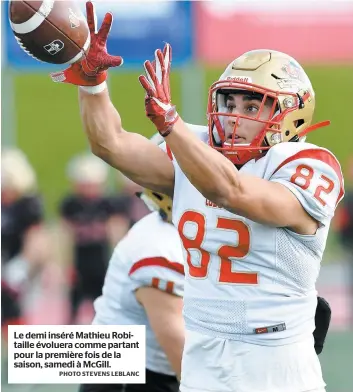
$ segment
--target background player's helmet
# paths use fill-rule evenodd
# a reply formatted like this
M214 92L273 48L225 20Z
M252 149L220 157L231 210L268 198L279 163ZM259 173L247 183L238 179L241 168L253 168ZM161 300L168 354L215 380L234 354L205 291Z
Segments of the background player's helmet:
M320 123L310 127L315 109L315 95L310 81L304 70L296 60L286 54L271 50L262 49L248 52L231 62L219 79L210 86L207 112L211 146L220 151L235 164L241 165L254 158L260 156L275 144L290 141L304 141L307 133L312 130L329 124L329 122ZM258 113L256 117L227 113L226 102L226 95L233 92L239 91L262 96L262 102ZM240 118L243 118L263 123L263 127L257 137L249 144L235 144L234 140ZM231 142L225 140L224 125L225 121L229 116L234 118L233 138ZM268 97L273 102L269 119L260 119L261 112Z
M1 154L1 184L2 190L10 190L15 192L19 196L23 196L36 191L37 185L37 181L36 174L32 166L23 152L16 148L3 148Z
M108 166L101 160L92 154L90 153L84 153L77 155L70 160L67 167L67 175L69 179L74 183L103 183L107 180L108 172Z
M172 199L168 196L162 193L156 192L145 188L142 192L137 192L136 195L142 199L145 203L148 208L152 211L158 211L164 221L171 223L172 221Z

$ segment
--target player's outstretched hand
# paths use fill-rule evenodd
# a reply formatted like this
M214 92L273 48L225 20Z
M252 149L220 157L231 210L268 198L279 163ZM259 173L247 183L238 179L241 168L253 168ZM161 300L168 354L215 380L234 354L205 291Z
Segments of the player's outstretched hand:
M176 108L171 102L170 83L169 77L170 73L172 54L171 46L167 43L162 51L159 49L155 51L155 59L152 63L149 61L145 61L144 65L146 76L142 75L139 76L139 81L146 92L145 101L145 108L147 117L154 123L157 129L162 136L167 136L171 131L172 126L179 118Z
M51 73L51 77L54 82L60 82L69 83L80 86L95 86L99 85L105 81L107 77L107 70L111 67L117 67L123 64L123 59L119 56L113 56L108 54L106 45L108 36L113 22L113 16L111 13L107 13L98 32L97 31L96 20L96 15L93 3L89 1L86 4L86 9L87 21L90 32L90 45L88 53L84 55L81 61L71 65L70 67L63 71L54 73Z

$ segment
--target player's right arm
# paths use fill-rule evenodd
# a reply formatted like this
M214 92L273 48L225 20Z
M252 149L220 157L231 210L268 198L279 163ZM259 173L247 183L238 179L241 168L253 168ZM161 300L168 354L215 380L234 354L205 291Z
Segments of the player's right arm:
M84 128L94 154L105 160L108 164L122 172L133 181L140 185L169 195L173 194L174 180L174 168L168 157L155 145L139 134L126 132L122 127L121 118L110 99L106 83L108 68L121 66L123 62L121 57L108 54L106 46L108 35L112 25L113 17L111 13L106 14L97 34L96 29L96 19L94 7L91 2L86 2L87 21L90 32L90 44L89 51L83 56L82 61L73 64L65 70L51 74L52 79L56 82L68 83L80 86L79 97L81 116Z
M169 195L173 195L174 181L174 167L167 155L157 146L141 135L128 132L123 129L120 115L111 102L107 88L99 94L90 94L80 89L79 96L81 118L82 118L84 128L90 144L92 152L110 165L123 173L133 181L140 185Z

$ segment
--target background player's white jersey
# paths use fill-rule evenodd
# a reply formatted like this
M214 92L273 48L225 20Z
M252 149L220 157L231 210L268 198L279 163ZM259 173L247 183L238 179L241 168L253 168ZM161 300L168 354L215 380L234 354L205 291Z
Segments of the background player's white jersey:
M175 172L175 183L173 207L173 221L183 241L187 256L184 306L185 328L214 336L268 345L286 344L310 336L315 328L314 318L317 301L315 286L330 224L336 205L343 195L343 182L340 167L336 159L329 151L307 143L281 143L271 148L263 158L247 162L239 171L268 180L279 182L290 189L296 196L307 212L320 222L320 227L315 235L300 235L284 228L276 228L260 224L222 209L205 199L187 179L174 158ZM199 128L195 131L205 142L208 137L207 133L198 132Z
M153 212L136 223L116 247L110 261L104 284L102 296L97 299L94 304L96 315L93 324L106 325L146 325L146 368L152 371L170 375L174 375L166 356L156 339L150 326L144 309L136 299L133 291L143 286L152 286L179 296L183 296L184 280L183 254L179 234L173 225L162 220L158 212Z

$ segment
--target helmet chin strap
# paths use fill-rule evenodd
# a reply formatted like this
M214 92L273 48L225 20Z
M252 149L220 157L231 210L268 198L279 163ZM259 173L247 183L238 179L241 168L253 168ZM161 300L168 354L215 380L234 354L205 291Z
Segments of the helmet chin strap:
M215 124L214 123L212 133L216 143L220 145L222 142L217 129L217 125ZM216 117L215 122L218 121L218 126L219 124L224 131L224 117L223 115L221 119L217 118ZM221 117L220 115L219 117Z
M215 125L214 124L213 131L213 136L215 140L216 143L220 145L221 144L221 140L219 136L218 132Z
M300 138L305 136L309 133L316 130L316 129L328 126L331 123L330 120L326 120L326 121L321 122L310 126L298 134L299 139Z

